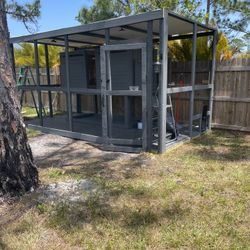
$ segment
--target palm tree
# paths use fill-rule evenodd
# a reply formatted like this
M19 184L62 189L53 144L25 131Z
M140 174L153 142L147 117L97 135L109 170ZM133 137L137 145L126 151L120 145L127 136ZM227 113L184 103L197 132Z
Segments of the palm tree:
M32 44L28 43L22 43L18 46L20 47L15 48L15 63L17 67L20 67L24 65L32 67L35 67L35 65L34 48ZM62 48L55 46L49 46L49 57L50 67L54 67L59 65L59 55L61 51L62 53ZM42 45L38 45L39 60L39 64L41 68L46 66L45 57L44 46Z

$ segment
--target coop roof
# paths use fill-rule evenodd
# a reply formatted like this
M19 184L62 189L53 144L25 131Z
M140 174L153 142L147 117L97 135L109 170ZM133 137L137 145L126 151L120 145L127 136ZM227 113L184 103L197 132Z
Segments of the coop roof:
M64 36L68 35L69 46L74 47L81 47L85 45L102 45L105 41L105 29L110 28L110 41L135 40L145 40L147 35L147 21L153 20L153 38L159 38L159 20L162 19L167 10L158 10L132 16L120 17L106 20L83 25L65 28L44 32L23 36L11 38L10 43L31 42L37 40L37 43L64 46ZM197 23L197 35L207 35L215 29L209 26L206 26L191 19L186 18L171 12L167 11L168 15L167 21L168 23L168 27L169 39L184 38L192 35L193 29L193 24Z

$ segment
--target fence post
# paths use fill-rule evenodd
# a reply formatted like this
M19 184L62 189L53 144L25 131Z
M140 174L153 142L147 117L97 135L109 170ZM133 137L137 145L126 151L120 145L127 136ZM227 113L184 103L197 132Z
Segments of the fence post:
M209 122L208 128L209 126L209 130L211 130L212 118L213 110L213 106L214 88L214 80L215 76L216 58L216 54L217 36L217 31L216 29L213 33L213 38L212 53L212 57L211 74L210 81L211 87L209 99L209 109L210 113Z

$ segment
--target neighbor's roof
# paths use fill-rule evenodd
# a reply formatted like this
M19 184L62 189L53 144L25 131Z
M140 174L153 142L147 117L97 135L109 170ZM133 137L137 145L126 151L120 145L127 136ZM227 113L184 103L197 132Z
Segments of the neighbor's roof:
M159 20L162 19L165 14L168 13L168 31L170 36L190 34L193 32L193 24L197 23L197 32L199 33L216 30L214 27L206 26L191 19L186 18L169 11L163 10L157 10L155 11L149 12L132 16L120 17L78 26L60 29L18 37L14 37L10 39L10 43L31 42L37 39L38 43L54 45L64 45L64 36L68 34L69 45L73 47L79 47L88 44L103 44L105 41L105 29L110 27L110 39L113 40L135 39L141 40L146 39L147 29L147 21L154 20L153 25L153 33L154 37L159 37Z

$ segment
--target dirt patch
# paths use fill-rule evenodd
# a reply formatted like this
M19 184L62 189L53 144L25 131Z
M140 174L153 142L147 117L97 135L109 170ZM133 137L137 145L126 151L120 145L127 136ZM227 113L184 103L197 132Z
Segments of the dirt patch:
M98 148L98 146L84 141L67 138L60 136L49 134L44 134L35 138L31 138L29 142L32 150L35 161L39 163L40 160L45 160L56 155L64 154L62 158L67 157L66 153L71 155L75 155L75 157L83 158L90 157L102 157L106 160L111 160L116 158L129 159L136 157L138 154L115 152L104 151Z
M53 203L69 201L70 202L84 202L89 195L97 193L99 190L97 186L92 182L88 180L83 179L81 180L71 180L63 182L59 182L50 184L38 190L39 194L38 199L39 202L49 202Z

